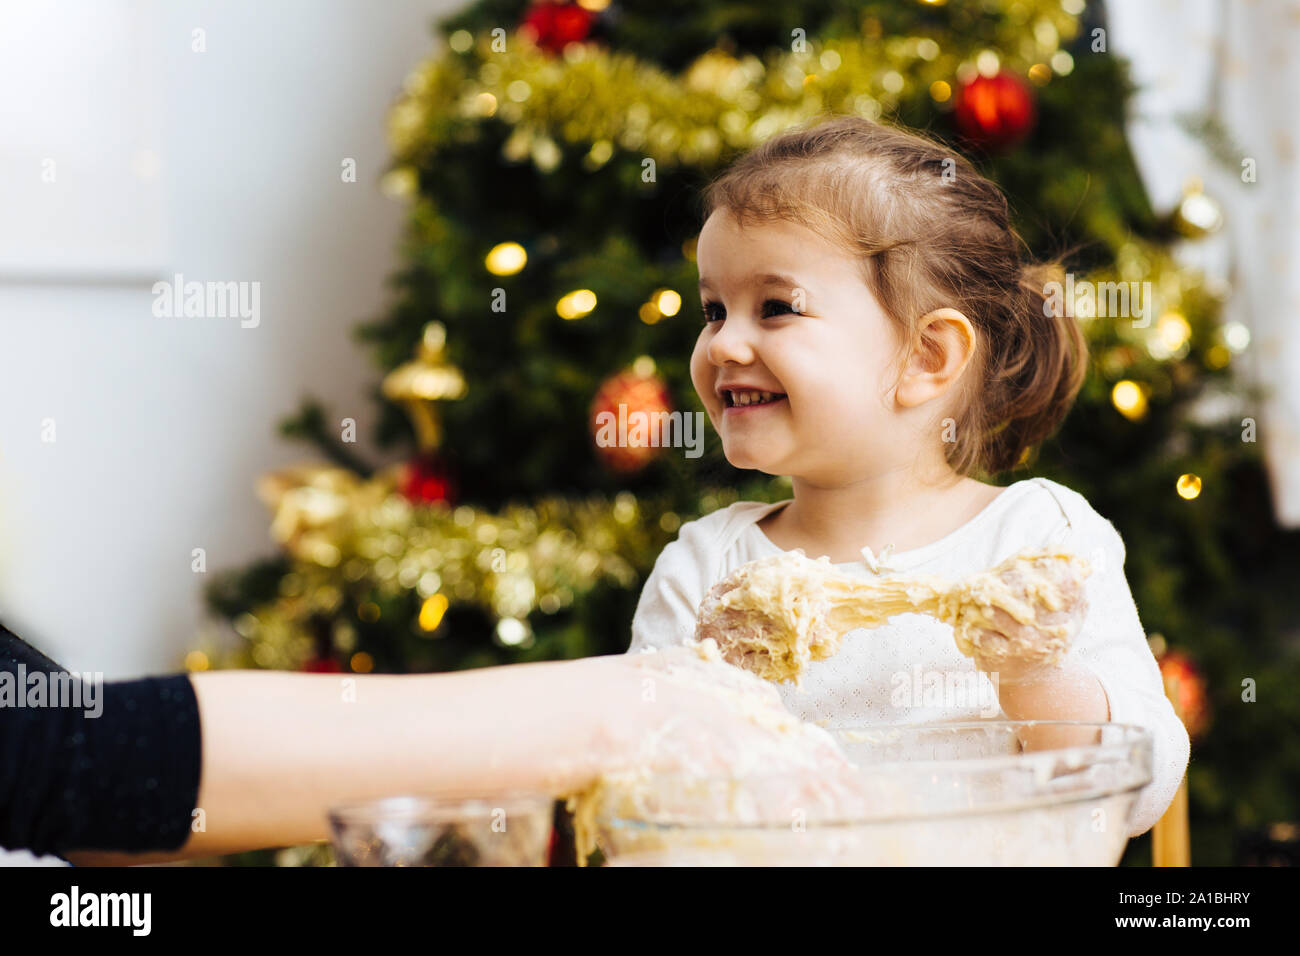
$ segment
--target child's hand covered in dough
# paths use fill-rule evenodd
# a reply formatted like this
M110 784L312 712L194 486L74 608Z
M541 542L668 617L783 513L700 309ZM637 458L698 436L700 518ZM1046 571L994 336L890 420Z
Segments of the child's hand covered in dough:
M1088 608L1084 581L1091 571L1088 561L1078 556L1041 554L1026 560L1024 556L964 581L955 635L959 649L971 656L979 669L995 677L1000 684L1017 684L1038 681L1055 671L1083 623Z

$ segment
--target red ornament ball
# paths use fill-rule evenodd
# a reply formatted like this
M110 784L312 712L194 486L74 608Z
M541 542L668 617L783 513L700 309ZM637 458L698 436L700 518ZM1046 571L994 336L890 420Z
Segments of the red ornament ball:
M1199 737L1209 725L1209 708L1206 692L1206 683L1194 661L1186 654L1177 650L1169 650L1158 658L1162 679L1168 684L1171 679L1177 681L1176 699L1181 710L1184 723L1191 738Z
M1033 95L1027 84L1016 75L1004 71L1000 71L991 77L980 75L959 87L955 104L954 118L958 129L965 138L981 146L994 150L1007 148L1023 139L1032 128L1036 117L1036 110Z
M605 465L615 471L626 473L637 471L649 463L674 437L664 428L660 413L672 412L669 392L663 381L655 374L644 374L628 369L605 380L597 391L590 408L590 427L598 454Z
M311 673L342 673L342 666L336 661L331 658L312 658L304 663L301 667L301 671Z
M554 54L560 53L567 43L584 41L590 33L596 14L576 3L551 0L541 0L532 5L526 12L519 29L528 35L536 45Z
M454 488L450 473L438 457L425 455L416 458L402 466L398 480L399 491L410 501L417 504L444 501L450 503L454 500Z

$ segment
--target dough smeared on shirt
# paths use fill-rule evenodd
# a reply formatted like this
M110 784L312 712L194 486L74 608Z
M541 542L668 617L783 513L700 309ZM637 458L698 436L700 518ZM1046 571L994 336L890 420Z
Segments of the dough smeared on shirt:
M798 683L809 663L835 655L844 634L856 628L875 628L901 613L924 613L953 626L956 646L965 657L978 654L986 664L1001 661L1049 665L1061 660L1082 623L1087 607L1084 579L1092 572L1087 559L1055 550L1024 551L1009 558L992 569L953 584L933 576L894 574L873 579L858 578L838 571L825 556L813 561L799 549L748 563L712 587L699 606L695 640L714 640L724 658L769 681Z

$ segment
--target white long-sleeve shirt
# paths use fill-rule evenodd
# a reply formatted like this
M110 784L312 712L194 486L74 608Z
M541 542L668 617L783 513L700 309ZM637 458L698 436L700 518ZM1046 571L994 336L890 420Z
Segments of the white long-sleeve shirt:
M990 568L1026 548L1057 546L1090 560L1092 572L1085 581L1089 610L1069 654L1088 665L1106 692L1111 722L1144 726L1153 734L1153 779L1140 796L1130 821L1131 836L1146 832L1170 805L1187 767L1190 739L1168 700L1123 570L1126 546L1111 522L1096 512L1082 495L1050 479L1036 477L1012 483L972 519L935 543L885 557L876 572L863 562L836 565L838 570L867 577L894 572L928 574L955 581ZM899 614L882 627L848 633L836 655L808 665L800 685L776 685L788 709L799 717L830 727L1004 718L992 683L955 646L952 627L924 614ZM693 637L698 606L711 585L749 561L782 553L756 523L785 504L743 501L682 525L677 538L664 548L644 586L632 624L630 653L669 646Z

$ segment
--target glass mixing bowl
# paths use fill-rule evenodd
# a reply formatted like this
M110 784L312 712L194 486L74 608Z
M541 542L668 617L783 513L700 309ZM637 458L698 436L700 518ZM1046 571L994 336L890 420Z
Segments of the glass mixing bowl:
M829 730L859 769L852 777L853 800L831 796L818 781L783 773L714 778L661 773L625 786L612 786L601 795L592 817L596 842L608 862L617 865L691 865L689 860L728 859L740 865L1019 865L1112 866L1118 863L1129 835L1131 813L1141 789L1151 781L1152 741L1147 729L1125 724L1045 721L976 721L921 725L879 725Z

